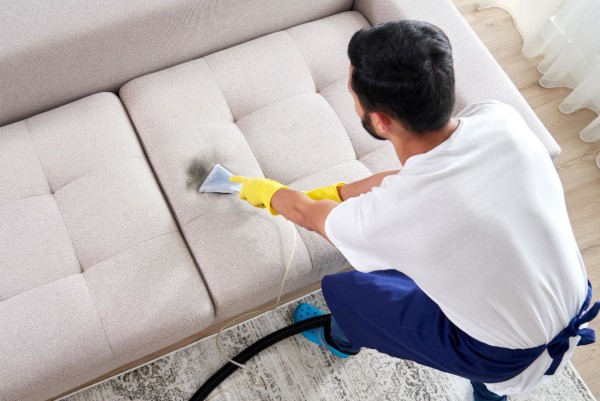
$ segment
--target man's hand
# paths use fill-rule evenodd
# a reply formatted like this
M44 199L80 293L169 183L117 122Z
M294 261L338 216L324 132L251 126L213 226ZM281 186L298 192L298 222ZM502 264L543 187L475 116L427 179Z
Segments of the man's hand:
M347 184L341 182L336 184L324 187L317 188L310 191L304 191L302 192L315 201L327 199L335 201L339 203L343 201L340 195L340 188Z
M240 176L233 176L229 178L231 182L242 184L242 188L239 194L240 199L245 200L255 207L266 208L274 215L278 215L279 213L271 207L271 201L275 192L283 188L287 188L288 187L274 180L262 178L252 178Z

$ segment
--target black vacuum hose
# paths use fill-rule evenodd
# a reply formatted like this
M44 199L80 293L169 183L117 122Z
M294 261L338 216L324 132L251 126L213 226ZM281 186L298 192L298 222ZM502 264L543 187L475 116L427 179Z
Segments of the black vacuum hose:
M259 340L231 359L242 364L244 363L265 349L273 345L282 340L305 331L324 326L329 324L331 319L331 314L326 314L304 320L285 327ZM189 401L201 401L206 399L213 390L217 387L228 377L240 367L229 362L208 379L192 397Z

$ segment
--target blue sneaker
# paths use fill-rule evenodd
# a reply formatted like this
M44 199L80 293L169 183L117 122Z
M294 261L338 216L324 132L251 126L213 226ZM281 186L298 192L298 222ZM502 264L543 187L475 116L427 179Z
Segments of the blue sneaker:
M343 352L328 344L325 340L324 331L323 327L312 329L300 333L310 341L326 348L336 356L340 358L347 358L352 355ZM298 322L306 320L310 318L323 315L323 312L310 304L302 303L296 308L294 315L294 322Z

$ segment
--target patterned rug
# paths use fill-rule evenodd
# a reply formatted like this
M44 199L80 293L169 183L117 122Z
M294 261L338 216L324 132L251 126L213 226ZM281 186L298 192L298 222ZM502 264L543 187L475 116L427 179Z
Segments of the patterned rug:
M342 360L299 336L293 336L264 351L247 364L253 370L239 369L208 398L212 401L330 401L346 400L417 401L472 401L470 385L466 380L406 361L393 358L371 350L364 350L357 356ZM142 400L165 401L187 401L199 386L227 361L216 350L214 335L140 367L63 399L69 401ZM291 317L298 301L296 301L223 332L223 343L228 354L233 356L257 340L280 328L292 323ZM555 380L527 397L509 397L516 401L591 401L595 400L571 364ZM303 297L302 302L312 303L326 310L321 291Z

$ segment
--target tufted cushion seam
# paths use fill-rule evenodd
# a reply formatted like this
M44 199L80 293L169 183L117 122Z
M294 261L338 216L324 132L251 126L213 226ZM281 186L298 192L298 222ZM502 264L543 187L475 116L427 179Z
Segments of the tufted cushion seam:
M344 76L341 77L336 79L335 79L327 84L319 91L318 91L319 93L327 88L340 81L345 80L347 81L348 78Z
M345 78L341 78L336 80L335 80L322 88L318 93L327 103L334 112L334 113L338 118L338 119L344 128L344 132L345 132L354 150L356 160L359 160L358 153L356 147L353 142L340 117L335 110L327 100L324 96L321 95L321 92L325 91L328 88L338 82L347 79Z
M316 91L316 82L314 78L313 72L307 59L303 52L301 50L298 44L291 34L289 33L289 29L284 31L294 44L296 47L298 51L302 56L302 58L304 61L311 76Z
M67 278L75 275L82 274L82 272L78 272L80 273L74 273L70 275L59 278L48 282L36 287L30 288L18 294L13 295L7 298L1 300L0 302L4 302L15 297L17 297L39 288L53 283Z
M381 150L381 148L385 146L385 142L383 142L382 145L381 145L377 147L371 151L363 155L358 159L356 160L360 161L364 158L372 154Z
M264 172L257 157L256 153L250 144L246 136L242 131L237 124L233 123L236 125L236 128L240 133L246 143L256 162L261 171L262 176L266 178L268 178L269 177L265 177ZM189 222L185 224L189 224Z
M280 99L277 100L259 108L233 122L237 125L238 122L256 113L272 106L276 104L284 102L290 99L291 99L309 94L319 94L315 92L302 92L304 93L299 93L292 96L287 97Z
M355 112L352 96L347 89L348 83L347 78L342 78L333 82L319 91L319 95L323 96L338 115L354 147L357 160L363 157L378 148L377 140L371 139L362 126L360 116ZM342 83L344 88L343 93L340 94Z
M323 87L319 92L318 90L319 95L320 93L326 90L333 85L339 82L344 80L347 82L348 77L343 77L338 79L337 79L333 81L327 85Z
M62 383L71 380L75 377L83 375L90 371L91 371L105 364L107 362L100 362L93 365L88 369L74 376L68 377L62 380L60 380L56 383ZM40 390L36 390L34 389L25 394L21 397L16 400L16 401L21 400L27 397L40 392ZM113 357L113 361L115 359L114 355ZM78 274L83 274L81 273L75 273ZM110 342L109 345L110 347ZM111 351L112 353L112 348Z
M297 48L296 44L286 31L277 31L244 43L203 57L213 73L230 108L235 122L263 107L263 103L269 102L273 103L301 93L316 93L316 89L310 68L306 64L303 54ZM234 60L237 69L232 67L232 56L238 52L244 53L249 50L257 52L252 55L244 54L239 55L249 59ZM285 78L293 78L288 83L293 87L281 86L279 79ZM241 86L235 84L231 77L237 77ZM265 59L266 54L273 56L276 60ZM239 76L239 69L246 71ZM265 86L259 89L258 82ZM280 67L286 67L284 72ZM266 92L266 97L261 97ZM252 100L245 98L250 96ZM258 67L258 71L253 70Z
M359 159L358 161L367 169L373 174L375 174L375 172L363 163L362 160Z
M82 375L103 365L106 362L100 362L93 365L88 369L83 372L78 373L75 377ZM19 400L36 393L40 390L32 390L19 398ZM46 285L75 275L84 275L81 273L75 273L75 274L64 277L45 284ZM106 338L107 342L111 351L113 361L115 358L115 354L109 341L107 336ZM65 382L72 379L74 377L71 376L57 382L60 383ZM106 336L106 332L103 325L98 313L96 309L96 312L100 321ZM24 292L25 293L33 290L40 287L36 287L31 289ZM87 282L85 281L85 277L83 277L85 283L89 292L89 287L87 287ZM94 301L91 296L92 304ZM96 308L95 303L93 308ZM19 295L23 294L23 293L19 294ZM90 291L90 297L91 293Z
M12 205L12 204L27 200L34 198L45 196L53 196L52 194L44 193L45 194L40 194L28 196L27 197L14 200L4 203L0 203L0 208L1 208Z
M69 237L70 243L71 241L71 246L73 250L78 263L79 264L80 272L83 272L83 267L76 249L74 243L72 239L72 236L69 230L65 221L59 205L55 198L53 197L61 218L61 220Z
M197 215L197 216L191 219L187 222L183 224L182 225L182 229L184 229L189 225L197 220L203 216L201 215ZM184 234L185 236L185 231Z
M27 123L27 119L23 120L28 134L39 161L42 172L43 172L49 187L52 196L60 215L65 231L68 235L71 243L71 247L73 250L76 259L79 266L80 272L84 272L83 271L82 265L74 245L73 240L65 221L59 206L55 198L51 188L38 151L35 142L31 136L31 132Z
M52 190L50 187L46 172L45 171L43 164L35 143L31 134L31 132L29 126L26 118L23 122L24 124L29 137L30 141L35 152L42 172L43 173L49 188L50 192L50 194L53 194Z
M56 190L54 193L58 193L61 190L72 184L73 184L79 180L87 177L90 175L95 173L103 169L110 168L114 166L114 164L107 165L105 164L87 172L86 174L80 176L65 184ZM142 155L138 156L133 156L117 160L119 161L117 162L122 162L126 160L135 159L144 159L146 158Z
M127 248L119 251L114 254L107 257L100 261L85 269L86 272L91 270L93 268L100 264L109 260L119 255L124 252L131 250L137 247L145 244L149 242L167 235L172 234L179 233L179 231L177 230L173 230L168 232L157 235L151 238L145 240Z
M213 80L217 85L226 104L233 121L233 114L226 95L224 91L223 90L222 86L217 77L217 76L214 72L213 68L205 57L202 58L202 59L209 69L212 75L211 76Z
M327 168L318 172L317 173L308 175L292 182L288 185L292 188L296 188L299 182L303 181L304 179L312 177L316 174L327 172L331 170L335 169L346 164L356 162L360 162L360 160L355 159L347 161L343 162L342 162ZM304 190L309 190L309 188L304 188L306 189L301 189Z
M335 110L327 100L326 98L319 93L317 93L326 103L337 118L340 125L343 129L347 136L347 138L354 152L354 157L357 161L358 160L358 156L357 151L353 142L345 127L343 122L340 117ZM338 83L339 80L334 81Z
M111 343L105 327L97 308L93 295L86 280L85 275L82 274L85 285L93 305L98 319L105 335L106 340L109 346L113 360L116 356L116 353L115 353Z

